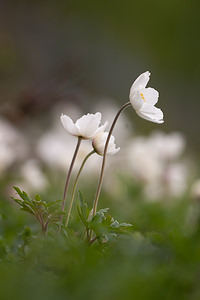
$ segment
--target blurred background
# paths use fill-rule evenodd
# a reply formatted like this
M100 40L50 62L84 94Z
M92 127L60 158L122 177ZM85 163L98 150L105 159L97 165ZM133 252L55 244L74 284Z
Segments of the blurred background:
M165 123L160 125L145 121L137 116L130 107L121 118L121 123L115 128L116 142L123 150L127 147L129 154L122 152L122 157L132 157L134 167L131 172L147 183L147 178L141 172L145 173L148 164L151 171L156 169L154 162L159 165L158 169L159 176L164 177L164 183L172 171L172 183L177 176L182 186L186 179L184 168L189 176L193 171L187 158L179 165L175 164L175 170L166 172L166 164L178 159L188 150L191 159L198 161L198 153L200 149L199 120L199 85L200 75L199 2L194 0L153 1L73 1L68 0L50 1L0 0L0 7L0 128L1 126L0 174L4 175L9 168L15 176L23 177L32 184L34 190L46 186L46 182L40 173L41 161L47 165L60 167L66 173L66 156L71 157L76 142L69 139L61 126L59 119L61 113L66 113L75 119L88 112L102 111L104 122L107 118L110 122L121 105L128 101L130 87L135 79L142 73L148 70L152 73L149 85L159 91L160 95L157 106L163 110ZM149 160L137 167L138 157L145 156L142 149L148 149ZM156 157L152 145L158 153L166 150L165 159ZM136 145L126 142L134 136ZM151 137L145 142L136 136ZM160 164L163 164L164 175L160 175ZM116 160L122 165L120 155ZM13 165L17 162L18 166L13 170ZM87 151L88 147L82 154L81 159ZM148 178L152 178L150 170ZM95 169L95 162L91 168ZM154 134L155 130L161 130Z
M185 0L161 1L157 0L147 1L108 1L72 0L46 1L0 0L0 90L1 114L23 130L32 123L32 126L39 127L37 121L45 118L50 111L60 102L77 104L85 112L90 112L95 103L105 98L110 98L117 103L118 107L128 100L129 88L137 76L148 69L152 74L149 86L156 88L160 93L159 107L165 112L165 122L161 130L168 131L182 131L192 147L200 147L200 137L198 133L199 115L199 85L200 75L199 71L200 63L199 55L200 51L199 26L199 2L194 0L189 1ZM139 119L134 113L129 111L130 119L134 124L136 130L143 133L151 131L158 126Z

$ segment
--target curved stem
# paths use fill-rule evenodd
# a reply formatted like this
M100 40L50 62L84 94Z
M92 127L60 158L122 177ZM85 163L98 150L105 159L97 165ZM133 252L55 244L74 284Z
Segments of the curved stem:
M81 143L82 137L78 137L78 139L75 151L71 162L70 167L68 172L66 181L64 190L62 206L62 212L64 212L66 202L66 198L68 189L69 182L72 171L76 157ZM60 221L61 223L63 219L63 215L61 215L60 217Z
M70 216L73 203L75 194L76 188L78 181L79 177L84 166L87 160L91 155L95 153L95 150L94 150L90 152L84 159L82 163L78 173L77 174L74 184L72 192L72 195L68 210L66 222L65 224L67 228L68 225Z
M122 106L116 115L114 119L109 132L108 135L105 145L104 151L102 164L100 176L98 185L94 202L93 207L93 217L95 216L97 208L98 202L99 197L102 185L103 180L103 176L105 167L106 155L107 150L110 138L113 131L115 125L122 111L132 103L128 102Z

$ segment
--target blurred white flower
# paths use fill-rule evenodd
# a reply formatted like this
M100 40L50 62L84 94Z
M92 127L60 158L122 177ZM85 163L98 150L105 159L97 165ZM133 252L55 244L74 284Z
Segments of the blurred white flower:
M165 186L166 190L166 194L176 197L178 197L180 196L186 191L187 187L187 173L186 166L182 163L171 163L167 168L164 173L164 180L163 185Z
M163 171L159 180L150 182L144 187L144 193L147 199L151 201L154 200L158 200L162 201L164 197L164 199L172 197L173 198L177 198L183 195L185 192L187 188L187 172L186 167L184 164L180 163L173 163L164 168L163 167Z
M192 184L191 189L191 195L193 199L200 200L200 179L198 179Z
M131 86L129 98L132 105L138 115L143 118L149 121L157 123L163 123L163 112L159 109L154 106L158 102L158 98L159 94L155 89L151 88L146 88L146 86L150 78L150 72L147 71L139 76L134 82L132 86Z
M126 165L126 170L129 170L134 177L138 180L144 183L146 183L154 181L159 179L161 175L162 171L162 165L158 159L155 152L153 146L148 143L148 139L147 139L143 137L137 137L132 140L127 146Z
M160 132L156 132L147 137L135 137L127 147L127 156L126 154L127 162L125 168L135 179L143 184L143 190L147 199L152 200L161 200L166 197L179 197L187 190L188 170L186 164L187 163L180 160L182 154L185 146L185 140L181 134L176 132L168 134Z
M104 150L106 142L108 136L108 132L101 132L94 138L92 144L94 149L99 155L103 155L104 154ZM108 146L106 155L113 155L119 152L120 148L116 148L115 139L113 135L111 135Z
M29 187L28 188L28 190L35 190L39 191L43 190L47 187L48 183L46 177L41 170L40 165L38 161L33 159L31 159L27 161L21 166L20 174L21 173L25 186Z
M41 136L36 147L36 152L39 157L44 163L50 167L58 169L58 170L66 172L66 168L69 168L71 162L71 158L74 152L74 138L70 135L66 135L62 128L53 129ZM74 166L74 171L78 171L83 160L88 153L92 151L91 143L88 143L88 141L83 141L77 156L75 165ZM101 158L95 155L88 160L87 164L87 168L84 169L84 172L95 174L99 171L96 165L101 162Z
M104 130L107 124L107 123L99 127L101 120L101 113L97 112L96 114L88 114L83 116L74 123L70 117L66 115L62 114L60 118L62 124L66 131L70 134L78 137L82 137L84 139L91 139L95 137L98 133Z
M178 132L174 132L167 134L164 133L160 131L156 131L150 135L148 139L150 144L153 146L159 158L167 160L172 160L176 159L183 153L186 143L185 139L182 134Z
M6 119L1 118L0 121L0 174L2 173L15 162L25 158L27 152L27 144L24 138L12 125L12 124L5 120Z
M74 141L72 137L70 136L65 137L67 136L59 129L56 130L52 129L51 131L44 133L38 141L36 148L37 156L38 154L39 158L49 166L51 167L60 169L64 171L66 170L66 167L69 167L71 160L71 156L73 155L74 147Z
M0 175L14 162L15 158L15 154L13 150L9 147L0 141Z

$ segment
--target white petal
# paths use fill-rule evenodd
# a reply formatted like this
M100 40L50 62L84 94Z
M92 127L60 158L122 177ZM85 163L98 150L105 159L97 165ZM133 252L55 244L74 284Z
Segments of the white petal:
M97 131L96 129L95 133L92 138L94 138L98 135L102 133L104 131L108 124L108 121L107 121L104 123L105 124L97 128Z
M152 88L144 88L140 90L140 96L142 97L143 101L152 105L155 105L158 101L159 94L158 91Z
M111 150L110 148L107 152L107 155L113 155L119 152L120 151L120 147L116 148L115 148Z
M154 106L147 103L144 103L141 109L135 112L142 118L152 122L159 123L163 123L163 111L162 113L161 109L157 108Z
M103 155L104 154L104 150L106 142L108 136L108 132L103 132L100 134L94 139L92 144L95 150L99 155ZM112 155L116 153L120 150L120 148L116 148L115 141L115 140L114 136L111 135L108 146L106 155Z
M76 136L79 136L79 131L75 125L72 120L69 116L65 115L62 114L60 118L61 122L63 126L66 130L69 133Z
M130 101L132 105L132 106L136 111L141 109L141 108L143 105L144 101L141 96L139 90L137 91L131 96L130 97Z
M88 139L92 138L95 134L99 126L101 119L101 113L97 112L99 113L93 114L88 114L83 116L79 119L77 120L76 125L79 129L82 137Z
M150 78L150 72L148 71L143 73L134 81L134 82L131 87L130 92L130 98L132 98L137 90L143 88L145 88Z

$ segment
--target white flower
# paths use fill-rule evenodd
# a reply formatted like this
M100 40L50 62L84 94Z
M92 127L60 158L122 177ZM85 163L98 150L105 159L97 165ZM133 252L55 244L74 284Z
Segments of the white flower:
M191 195L193 199L195 199L200 200L200 179L198 179L192 184L191 191Z
M154 147L149 143L148 144L148 139L144 137L136 137L127 145L126 154L126 158L127 164L126 168L127 172L128 170L134 175L136 179L144 184L154 181L158 181L162 173L163 164L158 160L157 154L155 151Z
M20 172L23 178L26 185L31 189L36 190L36 189L41 191L45 189L47 187L48 183L46 178L42 171L41 171L39 162L37 160L31 159L30 159L23 164L20 170Z
M151 88L146 88L146 86L150 78L150 72L147 71L139 76L135 81L131 87L130 92L130 96L129 94L130 101L137 114L141 117L149 121L157 123L163 123L163 113L160 109L155 107L154 105L158 102L158 98L159 94L155 89Z
M13 149L7 146L9 145L6 145L0 142L0 175L2 175L5 170L14 162L15 158L15 154L13 150L11 150Z
M94 149L99 155L103 155L104 154L104 150L106 142L108 136L108 132L102 132L96 136L93 140L92 144ZM111 135L108 146L106 155L113 155L119 152L120 148L116 148L115 141L115 139L113 135Z
M97 112L96 114L88 114L83 116L74 123L70 117L62 114L60 118L63 126L69 134L79 137L81 137L84 139L92 139L100 132L104 130L107 124L107 123L99 127L101 120L101 113Z
M179 163L174 163L169 165L163 175L164 184L167 189L169 195L176 197L178 197L180 196L186 191L187 187L187 168L185 164L177 162Z
M71 162L71 158L74 152L74 138L70 135L66 135L65 131L60 127L58 128L53 128L48 132L44 133L38 141L36 149L37 156L49 167L64 172L70 167ZM88 140L84 140L77 155L76 161L77 161L74 167L74 171L78 173L80 165L87 154L93 150L93 148L91 144ZM101 156L91 156L87 163L87 168L84 169L84 173L91 174L99 175L97 165L101 163Z
M176 159L180 157L182 154L184 150L186 143L184 136L180 133L178 132L174 132L166 134L162 132L158 131L157 132L153 132L148 139L148 143L153 147L155 152L157 152L157 156L161 159L166 161L170 160L171 161Z
M0 176L13 164L17 161L24 158L27 154L28 150L27 144L24 138L20 132L10 123L6 120L2 118L0 118L0 131L1 129L0 136Z

